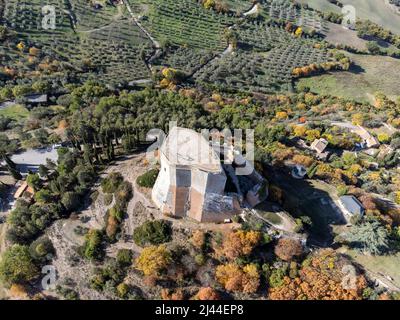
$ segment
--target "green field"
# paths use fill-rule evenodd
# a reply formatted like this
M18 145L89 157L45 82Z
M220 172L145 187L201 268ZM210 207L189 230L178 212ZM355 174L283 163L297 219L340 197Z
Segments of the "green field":
M218 14L212 10L207 10L195 1L189 0L182 0L178 1L172 0L138 0L143 6L134 6L142 11L136 12L139 15L146 14L147 18L142 23L158 41L167 41L171 44L209 50L223 50L226 45L222 37L224 29L229 25L234 23L234 19L224 14ZM131 0L130 3L136 3Z
M400 34L400 15L392 11L392 9L387 5L385 0L341 0L342 3L354 6L356 10L356 18L366 19L370 20L388 29L389 29L395 33ZM311 7L321 11L334 12L340 13L341 9L325 0L297 0L297 2L302 3L307 3Z
M300 8L293 5L293 1L287 0L266 0L261 2L263 10L266 16L277 20L285 20L290 22L296 25L301 25L302 27L306 27L311 28L322 33L325 28L325 21L318 15L312 10L301 7Z
M282 223L282 219L276 213L272 212L264 212L263 214L262 212L262 217L269 221L271 224L278 225Z
M294 68L302 66L307 66L313 63L319 64L330 61L327 50L314 48L315 41L310 39L297 38L292 35L280 27L270 25L263 23L243 23L235 29L239 38L239 49L232 54L228 54L221 58L216 60L195 74L196 81L201 83L208 82L212 82L218 86L227 86L243 90L262 92L266 93L280 91L287 91L292 81L292 72Z
M346 253L348 255L356 262L360 264L369 270L375 273L389 276L393 279L397 286L400 286L400 275L399 271L400 261L400 252L395 255L381 256L373 256L365 255L357 251L353 250L347 250Z
M328 94L345 98L354 99L360 101L364 101L373 102L373 96L376 92L381 91L393 99L400 95L400 87L398 84L398 76L400 72L400 65L399 60L390 57L362 55L349 54L355 64L349 72L341 72L300 79L297 85L300 89L305 86L310 88L314 92L324 94Z
M142 57L150 54L152 44L145 34L133 23L124 6L112 6L103 1L103 7L97 10L87 2L72 0L65 1L53 0L46 4L56 6L56 29L43 30L41 10L43 4L41 0L26 1L10 0L5 3L3 14L3 19L8 28L17 32L17 36L0 45L0 52L2 56L3 64L15 70L20 70L19 74L22 78L31 79L38 77L50 78L56 81L64 77L66 72L73 71L78 74L81 80L93 78L110 84L114 84L139 79L149 78L150 75ZM57 61L57 69L51 72L43 71L40 66L52 64ZM34 57L28 55L28 49L32 47L40 48L40 53ZM25 50L21 53L15 47L21 40L25 45Z

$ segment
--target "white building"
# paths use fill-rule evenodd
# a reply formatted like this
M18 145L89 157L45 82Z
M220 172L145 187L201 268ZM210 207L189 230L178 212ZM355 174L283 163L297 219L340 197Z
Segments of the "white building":
M359 200L355 197L351 195L344 195L346 196L341 196L340 199L339 206L342 211L344 214L345 219L350 223L352 218L355 217L361 218L365 213L365 209Z

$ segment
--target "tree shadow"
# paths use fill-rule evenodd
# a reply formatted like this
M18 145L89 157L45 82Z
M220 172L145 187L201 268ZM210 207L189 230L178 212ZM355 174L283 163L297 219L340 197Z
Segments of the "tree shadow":
M365 73L365 69L362 67L358 65L354 64L352 64L349 70L349 72L356 74L360 74Z
M293 178L290 174L289 170L272 168L268 176L269 181L283 190L283 199L282 206L287 211L295 218L300 218L305 215L310 218L312 222L311 226L305 225L305 229L309 234L308 243L320 247L328 247L332 246L334 240L333 229L333 225L346 225L346 220L340 209L335 205L335 201L327 191L315 187L310 180L302 180Z
M364 40L369 41L373 41L377 43L380 47L384 48L388 48L392 45L391 44L384 40L374 36L370 35L365 35L363 38Z

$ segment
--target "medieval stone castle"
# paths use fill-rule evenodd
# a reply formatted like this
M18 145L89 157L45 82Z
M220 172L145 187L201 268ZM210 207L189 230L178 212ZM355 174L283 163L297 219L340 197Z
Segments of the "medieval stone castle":
M252 167L248 176L236 176L235 171L235 165L252 165L243 157L235 154L233 148L225 146L217 148L199 133L189 129L174 126L160 148L159 157L161 168L152 192L152 198L154 202L160 209L165 214L177 217L189 217L201 222L222 222L240 213L243 207L253 207L267 198L267 181ZM231 158L231 161L222 161L222 157L225 160Z

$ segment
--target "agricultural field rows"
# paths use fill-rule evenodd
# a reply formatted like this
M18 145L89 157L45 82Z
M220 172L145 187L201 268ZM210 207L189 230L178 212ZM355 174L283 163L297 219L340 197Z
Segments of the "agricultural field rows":
M249 23L240 27L237 31L239 38L240 45L249 50L240 50L233 54L229 54L207 66L195 74L197 81L202 82L213 82L219 85L226 85L234 87L241 90L248 90L264 92L270 92L283 90L287 90L292 81L292 72L294 68L299 67L306 66L314 63L318 64L331 61L327 51L323 49L316 49L312 40L296 38L281 28L264 24L255 24Z
M146 16L143 20L143 24L158 41L167 41L173 45L188 46L188 47L215 50L222 50L226 45L222 38L222 34L224 29L235 22L234 18L224 14L219 14L211 10L204 9L200 4L192 0L183 0L179 1L169 0L140 0L141 6L137 5L133 8L138 8L149 7L148 11L145 12ZM144 12L135 12L140 16ZM135 2L130 0L130 4Z
M213 58L214 54L211 50L201 49L190 49L185 47L175 46L177 47L170 48L167 53L155 61L155 64L176 68L188 74L193 74L194 70L198 68Z
M293 2L288 0L266 0L262 5L263 9L268 16L275 19L284 20L300 26L306 27L317 31L323 33L326 29L326 22L314 11L295 6Z
M76 26L77 24L79 30L90 30L103 27L110 24L113 21L119 18L123 14L121 10L118 10L116 6L107 6L103 4L101 9L96 9L92 7L88 1L70 0L64 0L65 3L72 13L74 21L76 21Z
M226 2L230 11L241 13L242 13L250 9L253 4L253 1L249 0L226 0Z
M18 34L15 38L0 47L2 65L12 72L14 76L12 80L20 76L29 74L32 79L40 77L53 80L62 79L71 70L79 74L81 79L94 78L112 84L151 77L144 61L152 50L150 41L137 25L135 25L125 12L124 6L117 7L104 4L101 9L94 9L89 4L76 1L61 1L53 0L49 3L40 0L28 1L9 0L4 7L3 18L7 27ZM42 17L41 7L46 4L56 6L56 28L45 30L41 27ZM39 50L36 55L31 55L30 48L35 48ZM44 64L48 65L57 64L49 69L43 70ZM16 49L19 42L24 44L24 49ZM25 82L31 81L25 77Z
M196 0L129 0L129 4L140 23L164 48L163 53L151 62L155 65L172 67L193 76L196 82L211 83L218 86L228 85L238 89L250 89L255 91L270 92L290 89L293 78L292 73L294 68L307 66L311 64L321 64L331 60L326 50L315 48L316 40L295 36L286 30L271 23L244 20L231 13L226 14L218 13L212 9L206 9ZM151 40L134 21L124 5L111 5L105 2L99 7L94 7L88 2L84 3L73 0L52 0L51 4L57 8L56 30L41 30L41 8L44 0L25 1L9 0L4 9L4 19L9 27L18 33L18 41L11 42L0 47L1 56L0 61L11 71L13 80L24 75L29 75L24 81L41 77L55 81L66 77L71 71L79 75L80 80L95 79L113 85L130 81L151 78L151 73L145 62L155 53ZM266 0L260 2L261 13L267 17L284 20L296 24L300 23L321 32L326 24L316 17L313 11L300 8L287 0ZM215 57L226 49L227 41L225 34L228 26L237 34L238 47L235 53L226 55L219 59ZM230 9L249 10L253 3L243 0L232 0L227 3ZM28 52L32 47L40 49L39 54L33 56ZM16 49L19 40L25 43L25 50Z

